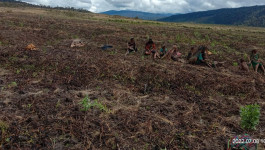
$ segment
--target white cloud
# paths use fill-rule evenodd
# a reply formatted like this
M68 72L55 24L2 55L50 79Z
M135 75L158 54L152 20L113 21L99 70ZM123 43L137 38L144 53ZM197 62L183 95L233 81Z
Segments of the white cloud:
M232 8L244 6L265 5L265 0L240 0L242 1L236 0L22 0L22 1L31 3L36 4L55 6L70 7L83 8L89 10L93 12L101 12L109 10L126 10L124 9L149 12L162 13L186 13L190 12L199 11L209 10L223 8Z

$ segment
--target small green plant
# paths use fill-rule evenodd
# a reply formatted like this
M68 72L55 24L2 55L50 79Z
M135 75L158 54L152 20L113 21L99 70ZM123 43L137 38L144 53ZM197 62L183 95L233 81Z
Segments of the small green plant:
M29 110L32 106L32 104L28 104L27 107Z
M89 97L87 95L79 104L83 105L82 106L82 110L81 108L82 111L87 111L91 108L94 107L100 109L102 111L109 112L109 109L105 106L107 105L104 105L99 102L98 101L98 100L91 101Z
M32 75L33 77L37 77L38 75L38 73L37 72L33 72Z
M195 93L197 95L202 95L200 91L197 89L195 88L197 87L187 84L186 83L185 88L190 91Z
M213 47L217 46L216 45L215 42L212 42L211 45Z
M4 134L8 128L8 124L3 121L0 120L0 127L2 134Z
M1 136L0 134L1 138L0 143L1 146L5 139L6 141L7 137L6 139L7 135L6 132L9 127L9 125L5 122L0 120L0 124Z
M17 85L17 83L15 82L11 82L8 86L8 88L16 87Z
M244 129L250 129L255 130L257 125L259 124L260 114L260 106L256 104L254 105L246 105L245 107L241 107L240 109L241 123L241 127Z
M182 35L181 34L177 34L176 37L176 41L179 42L181 41L182 37Z
M243 58L244 56L244 60L248 60L249 56L248 58L248 54L244 53L244 54Z
M193 45L197 43L196 42L193 38L191 41L192 46Z
M114 51L110 51L109 53L110 55L114 55L118 52Z
M238 64L239 63L235 62L234 61L233 66L238 66Z
M24 23L20 22L19 25L19 27L24 27Z
M174 40L171 39L167 41L170 43L171 44L175 43L174 42Z
M195 30L194 35L196 38L200 38L201 36L202 35L198 32L196 31Z
M82 110L81 108L82 111L86 111L92 107L92 103L90 99L89 99L87 95L84 99L83 97L83 99L79 104L83 105L82 106Z
M72 38L75 39L79 38L79 36L77 35L73 35Z
M56 104L56 108L59 108L61 104L59 99Z
M16 74L19 74L21 71L21 69L17 69L16 72Z
M212 54L216 55L217 53L218 52L214 49L211 50Z

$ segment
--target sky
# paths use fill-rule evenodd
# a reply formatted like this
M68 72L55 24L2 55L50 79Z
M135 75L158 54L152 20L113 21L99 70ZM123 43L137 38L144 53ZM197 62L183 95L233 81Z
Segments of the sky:
M20 0L22 1L34 4L48 5L49 6L56 7L54 6L69 7L82 8L97 13L106 11L111 10L132 10L148 12L155 13L185 13L210 10L222 8L233 8L245 6L265 5L265 0Z

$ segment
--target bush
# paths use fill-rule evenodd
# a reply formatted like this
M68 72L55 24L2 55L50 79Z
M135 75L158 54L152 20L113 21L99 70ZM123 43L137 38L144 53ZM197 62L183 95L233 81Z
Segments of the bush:
M260 106L256 104L254 105L246 105L245 107L241 107L240 109L241 123L241 127L244 129L251 129L255 130L256 129L256 125L260 124L259 123L260 113Z

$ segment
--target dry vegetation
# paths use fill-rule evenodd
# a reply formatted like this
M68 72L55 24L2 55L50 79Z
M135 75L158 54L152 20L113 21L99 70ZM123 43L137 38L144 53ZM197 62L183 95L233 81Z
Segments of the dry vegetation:
M265 139L265 101L265 87L264 76L252 72L246 73L239 70L235 63L250 51L253 46L259 48L261 56L265 56L265 39L264 28L254 28L208 25L182 24L175 24L127 19L96 14L58 10L17 8L0 8L0 131L2 149L136 149L190 149L211 150L224 149L228 139L238 134L247 133L256 138ZM178 44L182 53L186 54L191 46L207 45L213 54L211 60L226 61L224 68L213 69L165 60L154 61L150 58L142 55L144 44L150 36L160 46L165 43L169 48L174 44ZM258 103L261 107L261 119L256 131L245 131L240 126L239 108L244 105ZM94 107L85 111L81 111L80 101L87 96L92 100L96 100L105 107L101 109ZM125 57L126 41L134 36L141 51ZM81 38L86 42L86 46L82 48L70 48L71 38ZM27 51L23 49L32 42L39 49L35 51ZM103 52L99 47L104 44L112 44L114 48ZM259 148L265 148L260 143Z

